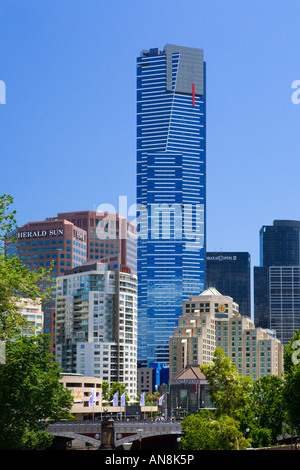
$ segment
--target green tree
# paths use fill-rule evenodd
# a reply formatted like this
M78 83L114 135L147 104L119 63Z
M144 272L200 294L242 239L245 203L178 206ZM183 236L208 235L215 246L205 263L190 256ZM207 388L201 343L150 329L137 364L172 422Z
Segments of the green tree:
M181 439L181 450L243 450L250 446L250 441L245 438L243 434L239 429L239 423L235 419L225 415L220 416L217 418L215 413L201 412L197 414L185 417L182 423L182 427L183 435Z
M50 445L52 438L51 434L47 432L48 423L71 417L70 412L73 401L71 392L63 387L59 382L60 370L49 351L50 341L47 335L39 335L28 338L20 336L13 341L7 341L6 360L4 364L0 364L0 399L1 403L0 414L0 450L7 450L42 449Z
M106 401L106 402L108 401L109 387L109 383L107 381L103 381L102 384L102 400Z
M239 414L239 418L241 425L241 429L245 432L248 427L249 431L249 437L251 438L253 447L257 447L273 445L277 443L277 437L283 433L283 424L286 419L286 415L284 403L284 381L280 377L272 375L273 376L264 376L257 380L253 381L253 385L247 402Z
M300 358L299 360L300 352L300 331L297 329L294 335L290 342L286 345L284 355L284 371L285 369L284 378L284 401L287 414L287 419L291 429L295 431L295 433L299 435L300 431Z
M16 213L16 210L12 210L13 199L11 195L4 194L0 196L0 248L1 252L6 252L6 244L10 238L10 234L16 227L16 221L15 217Z
M249 377L240 376L235 366L231 364L231 359L227 357L222 349L216 347L213 360L211 364L201 366L201 370L209 384L209 390L210 398L216 409L216 416L226 415L235 418L237 417L239 410L243 408L247 402L248 396L251 389L252 379Z
M28 270L22 263L17 256L8 256L6 252L6 247L12 239L11 232L16 226L15 213L11 208L13 201L12 197L8 195L2 195L0 198L0 340L4 341L16 337L27 324L23 317L19 312L19 307L18 303L22 297L28 298L34 300L40 299L41 303L47 301L51 296L51 289L42 290L38 287L41 281L45 282L54 283L50 277L50 272L43 269L36 271Z
M53 283L49 272L44 270L34 271L28 270L16 256L7 256L9 244L16 241L11 232L16 228L15 211L12 210L13 198L5 194L0 197L0 339L5 345L5 360L0 365L0 398L1 402L0 415L0 449L41 449L47 447L52 440L52 435L46 432L47 423L51 420L58 420L62 418L70 417L69 411L73 402L70 392L64 389L59 381L60 371L50 352L50 339L44 335L34 336L27 338L21 335L21 330L29 325L24 319L19 310L19 303L23 297L44 302L51 298L51 288L41 291L39 285L46 282Z
M146 394L145 397L145 404L148 405L158 405L159 400L161 396L162 395L158 392L155 392L151 394Z
M126 391L126 386L123 384L119 382L114 382L116 383L112 383L108 391L107 396L107 400L112 402L114 394L117 392L118 392L118 405L120 405L121 400L121 396L125 391L125 398L127 405L129 401L129 398Z

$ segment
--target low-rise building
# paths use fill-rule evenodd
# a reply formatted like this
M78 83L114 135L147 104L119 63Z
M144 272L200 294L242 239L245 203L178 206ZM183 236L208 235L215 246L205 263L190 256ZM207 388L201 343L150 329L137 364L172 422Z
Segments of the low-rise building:
M158 406L140 405L131 406L127 403L123 406L115 406L110 402L103 400L103 382L102 378L92 377L88 377L81 374L74 374L62 374L60 381L63 387L70 390L73 397L73 404L70 413L71 415L79 420L100 420L112 417L124 420L129 419L142 419L147 418L158 412Z
M175 418L181 418L190 413L196 413L201 409L213 408L209 395L209 385L199 366L187 366L171 379L170 379L167 404L168 408L168 417Z
M103 412L102 403L102 379L94 377L86 377L80 374L65 374L60 377L60 382L63 386L71 391L73 398L73 405L70 412L74 417L81 420L85 419L94 414L98 414ZM94 395L95 399L92 399Z

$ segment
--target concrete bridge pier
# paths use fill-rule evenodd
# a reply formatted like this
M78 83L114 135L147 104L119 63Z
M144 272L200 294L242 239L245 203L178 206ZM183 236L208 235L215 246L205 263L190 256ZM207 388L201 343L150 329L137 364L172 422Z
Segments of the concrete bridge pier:
M114 436L114 421L112 420L103 420L101 424L101 444L99 450L111 450L115 449Z

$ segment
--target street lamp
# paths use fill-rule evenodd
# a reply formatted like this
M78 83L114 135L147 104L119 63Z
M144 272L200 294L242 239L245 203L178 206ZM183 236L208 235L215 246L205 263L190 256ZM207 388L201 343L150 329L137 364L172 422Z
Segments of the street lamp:
M141 438L143 431L143 429L138 429L137 432L139 439L139 449L141 452Z
M127 443L123 443L122 445L125 451L126 450L130 450L132 446L132 442L125 442Z

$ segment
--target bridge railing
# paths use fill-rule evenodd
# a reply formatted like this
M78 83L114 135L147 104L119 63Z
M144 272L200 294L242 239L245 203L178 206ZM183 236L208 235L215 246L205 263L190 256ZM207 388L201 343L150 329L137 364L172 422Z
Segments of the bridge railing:
M88 433L101 433L102 421L94 421L62 421L48 425L48 431L53 433L64 432ZM163 421L120 421L114 420L113 425L116 432L121 432L120 430L125 428L129 431L135 432L136 429L140 428L144 428L145 430L165 428L170 430L172 433L171 429L178 430L181 426L181 421L175 421L169 420Z
M169 420L152 421L150 420L121 420L113 419L114 426L119 426L125 424L131 426L139 426L143 425L147 426L160 425L172 425L172 424L176 425L181 424L181 421ZM60 426L96 426L94 427L101 426L101 420L72 420L70 421L57 421L59 422L49 424L49 427ZM104 418L103 421L107 421Z
M181 434L181 421L168 420L158 421L119 421L115 420L113 423L113 432L114 436L113 440L116 446L119 446L127 442L132 442L136 440L142 440L152 436ZM48 431L56 436L74 439L80 439L94 445L101 445L102 425L101 421L94 421L61 421L53 424L49 424Z

